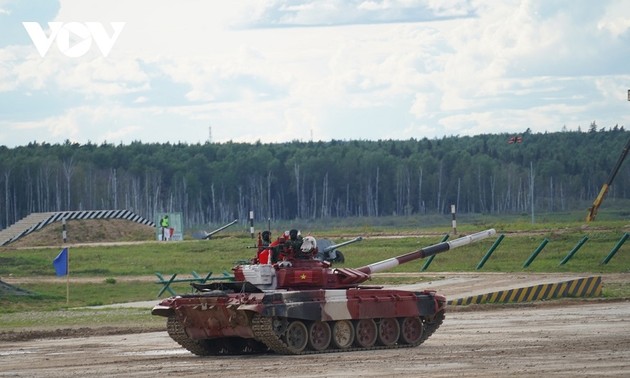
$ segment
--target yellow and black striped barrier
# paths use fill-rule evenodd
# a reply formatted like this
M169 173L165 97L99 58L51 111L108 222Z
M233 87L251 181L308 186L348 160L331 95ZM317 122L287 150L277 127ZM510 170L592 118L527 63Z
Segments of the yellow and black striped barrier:
M483 294L450 300L446 303L449 305L464 305L490 303L509 303L526 302L567 297L593 297L601 295L602 287L602 281L601 276L592 276L590 277L580 278L554 283L549 283L520 288L504 290Z

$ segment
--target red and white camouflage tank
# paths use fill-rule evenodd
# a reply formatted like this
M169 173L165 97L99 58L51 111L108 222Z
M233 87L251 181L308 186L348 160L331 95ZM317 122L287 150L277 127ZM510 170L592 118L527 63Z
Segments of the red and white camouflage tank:
M412 291L360 285L370 278L371 274L387 270L399 265L481 240L495 234L494 228L428 247L359 268L333 268L330 262L317 260L316 239L306 236L299 245L289 239L273 247L270 264L239 265L233 268L234 281L192 284L196 290L195 294L174 296L163 300L153 308L152 314L167 317L167 331L174 340L191 352L200 356L273 352L283 354L299 354L410 347L418 346L436 331L444 319L446 298L432 290Z

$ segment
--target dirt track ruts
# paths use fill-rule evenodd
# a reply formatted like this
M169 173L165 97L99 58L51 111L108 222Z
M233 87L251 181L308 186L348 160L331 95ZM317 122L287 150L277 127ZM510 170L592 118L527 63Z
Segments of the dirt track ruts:
M603 302L557 307L532 307L496 309L485 311L449 313L442 327L419 348L327 354L308 356L283 356L270 354L253 356L197 357L180 348L164 331L139 334L5 342L0 345L0 376L56 377L93 376L120 376L143 377L168 376L291 377L338 377L361 376L386 377L413 376L450 377L454 376L479 377L528 376L534 377L627 376L630 369L630 302Z

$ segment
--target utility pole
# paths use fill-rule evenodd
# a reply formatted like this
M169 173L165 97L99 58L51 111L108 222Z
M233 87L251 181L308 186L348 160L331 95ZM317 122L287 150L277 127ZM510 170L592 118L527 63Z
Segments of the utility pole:
M533 162L530 161L530 185L531 205L531 223L534 224L535 222L535 217L534 210L535 208L534 203L535 199L534 192L534 179Z

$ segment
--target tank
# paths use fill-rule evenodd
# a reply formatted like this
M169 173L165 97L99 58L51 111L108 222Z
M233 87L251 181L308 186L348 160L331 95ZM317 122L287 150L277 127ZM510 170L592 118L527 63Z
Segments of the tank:
M234 266L234 281L193 284L194 294L179 295L164 299L151 310L153 315L166 317L167 332L172 339L192 353L199 356L262 353L274 353L291 355L380 349L417 347L432 335L441 325L445 317L446 298L432 290L414 291L384 288L380 286L362 285L375 273L391 269L399 265L472 243L494 235L494 228L449 241L436 244L399 256L357 268L334 268L330 262L317 259L316 240L309 236L305 237L299 246L289 240L275 249L272 264L246 264Z
M355 243L360 241L364 239L360 236L345 242L337 244L332 241L328 239L318 239L316 243L318 251L316 257L316 259L323 261L327 261L331 263L341 263L345 262L345 258L342 252L337 249L353 243Z

